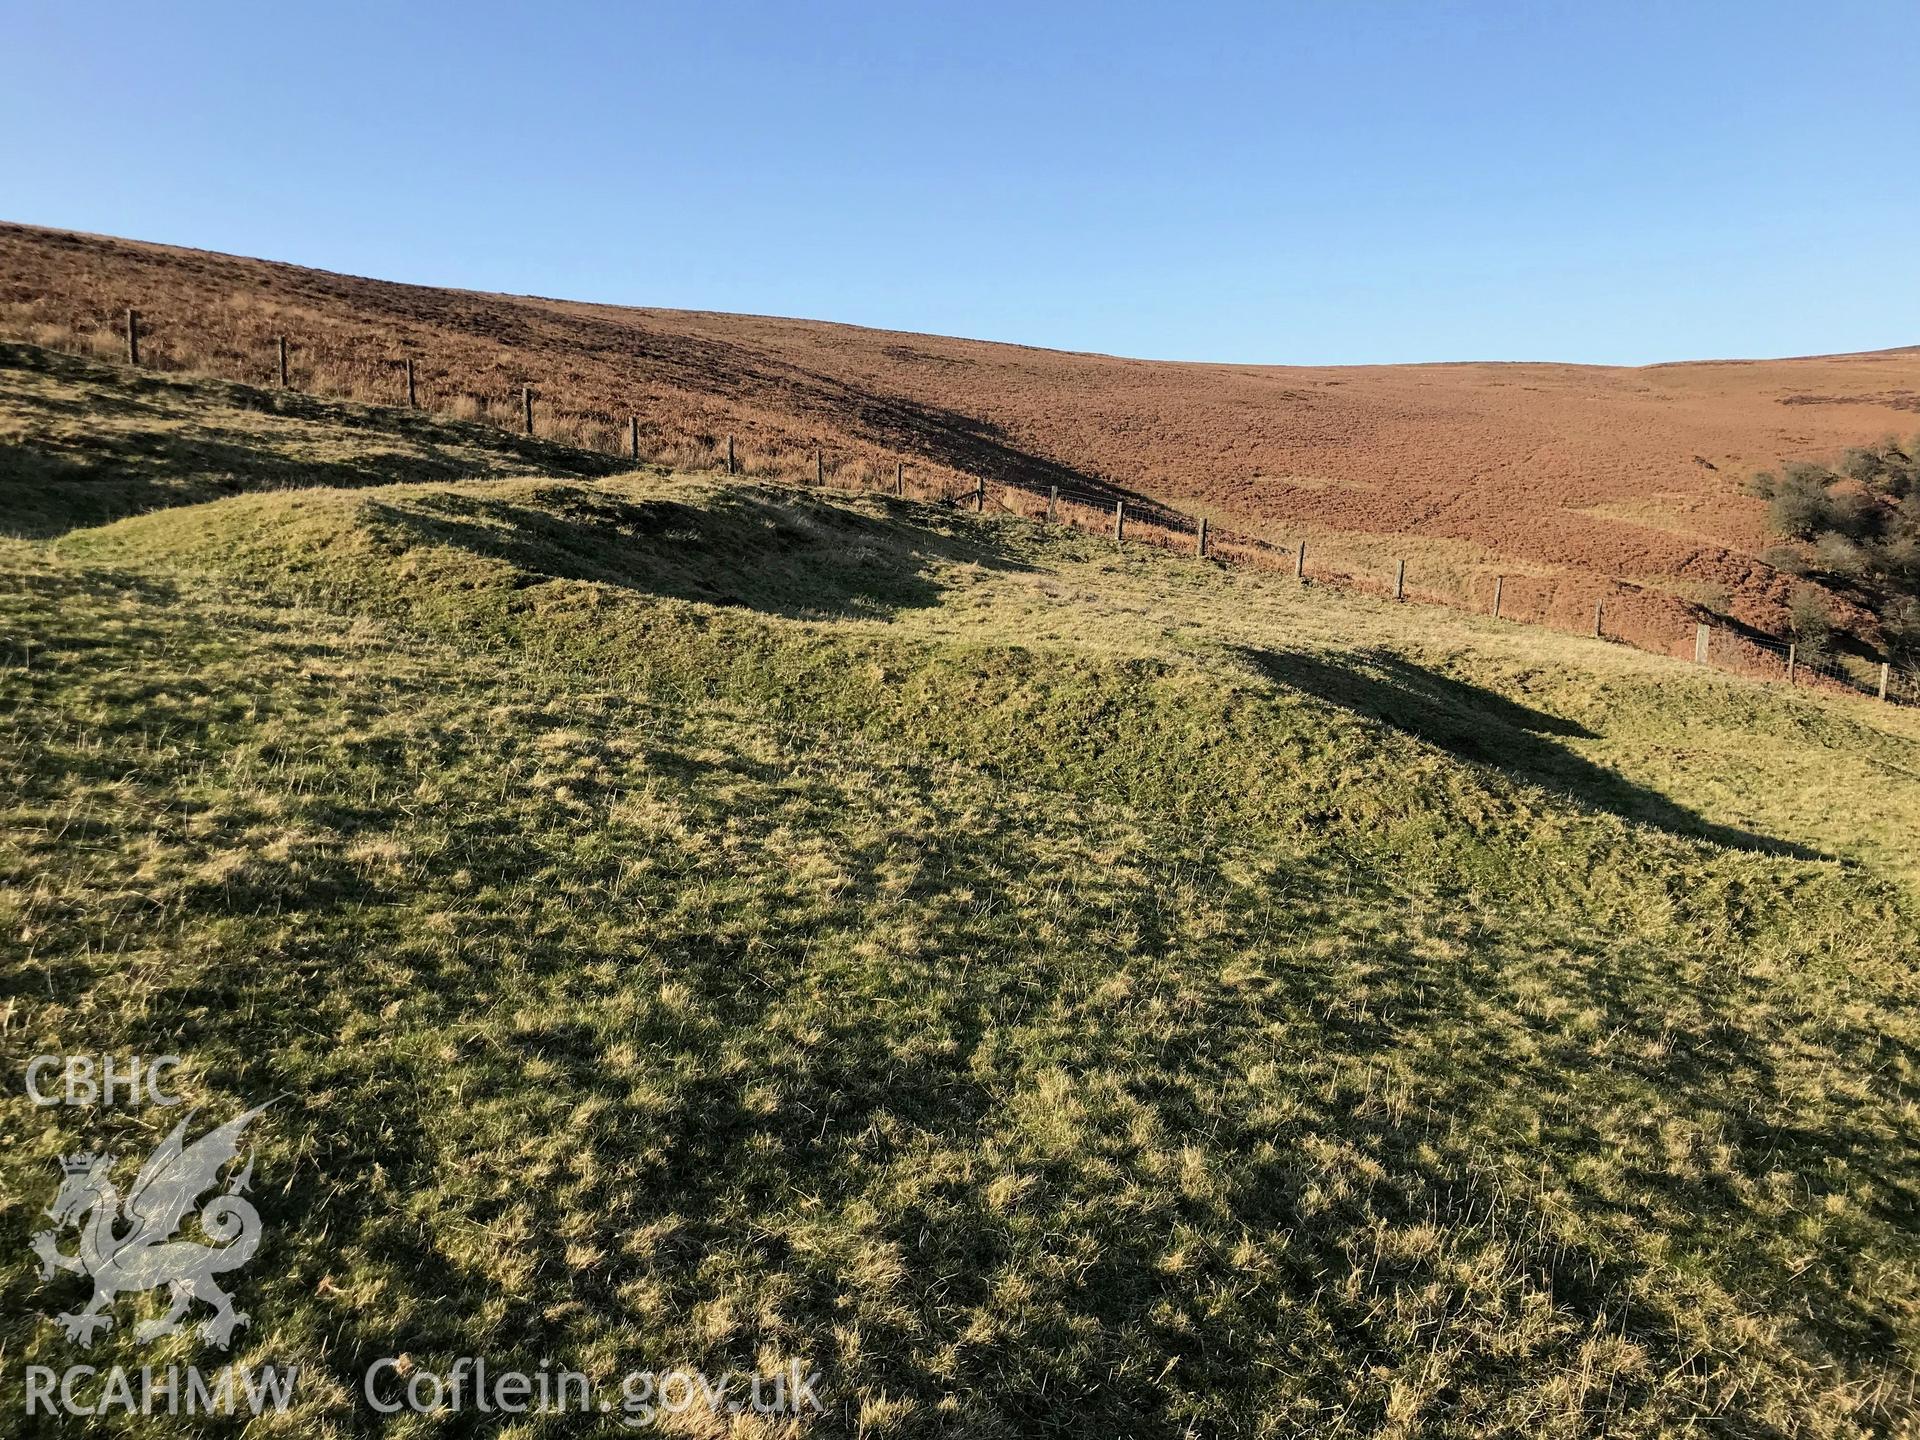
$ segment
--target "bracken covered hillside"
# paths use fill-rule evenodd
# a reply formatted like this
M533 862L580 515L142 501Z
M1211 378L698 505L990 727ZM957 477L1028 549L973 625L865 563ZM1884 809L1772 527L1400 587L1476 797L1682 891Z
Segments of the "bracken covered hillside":
M1311 536L1318 554L1344 569L1378 571L1407 555L1416 584L1480 604L1504 572L1509 603L1569 623L1622 581L1672 597L1676 631L1700 599L1759 629L1780 630L1791 583L1756 558L1765 543L1760 505L1741 490L1749 470L1920 428L1920 351L1622 368L1537 364L1342 367L1222 366L1138 361L771 318L615 307L398 285L236 257L16 226L0 226L0 330L45 344L115 350L124 307L142 310L145 362L264 382L276 373L275 335L291 335L294 385L364 399L398 399L401 358L414 357L422 405L517 424L520 385L533 384L543 428L601 449L624 446L628 416L639 415L644 453L669 464L709 463L733 433L749 473L796 476L811 471L817 446L831 476L880 479L902 458L928 478L954 473L1152 496L1282 540Z

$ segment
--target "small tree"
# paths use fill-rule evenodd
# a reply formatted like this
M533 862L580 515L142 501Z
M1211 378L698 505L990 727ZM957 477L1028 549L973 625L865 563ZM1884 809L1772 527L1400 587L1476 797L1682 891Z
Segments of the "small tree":
M1768 518L1775 531L1792 538L1811 539L1829 527L1830 506L1825 472L1811 466L1793 465L1773 482Z
M1879 547L1874 560L1875 565L1899 583L1910 587L1920 584L1920 529L1912 530L1900 529L1891 534Z
M1788 604L1789 625L1796 642L1812 659L1825 652L1832 631L1831 611L1824 597L1814 586L1797 586Z
M1814 566L1820 572L1850 580L1857 580L1866 573L1867 555L1855 541L1836 531L1829 530L1820 534L1814 548Z
M1889 605L1883 616L1883 628L1894 661L1908 667L1920 665L1920 600L1913 597L1900 597Z
M1806 574L1807 567L1804 555L1796 547L1780 545L1769 547L1761 553L1760 558L1763 562L1781 573L1798 577Z
M1866 538L1876 533L1880 527L1881 517L1880 506L1870 494L1851 488L1827 491L1827 516L1825 528L1855 539Z
M1841 475L1864 485L1871 485L1886 467L1880 450L1868 447L1852 447L1844 452L1838 468Z

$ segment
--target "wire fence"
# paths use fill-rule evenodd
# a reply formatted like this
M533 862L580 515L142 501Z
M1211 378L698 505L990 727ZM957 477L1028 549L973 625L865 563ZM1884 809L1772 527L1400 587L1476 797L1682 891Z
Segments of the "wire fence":
M1920 670L1837 650L1827 644L1803 645L1729 628L1711 627L1704 641L1706 663L1732 671L1838 693L1864 694L1902 705L1920 704Z
M1286 544L1219 526L1164 504L1111 493L1033 487L976 477L972 484L943 490L939 502L1112 536L1115 542L1145 544L1239 566L1288 573L1298 580L1395 600L1471 610L1480 598L1492 617L1611 640L1740 675L1833 693L1871 696L1897 705L1920 705L1920 670L1846 652L1830 644L1803 645L1770 637L1731 623L1693 622L1689 631L1672 619L1669 601L1633 584L1604 584L1588 606L1565 594L1560 583L1533 576L1493 574L1490 593L1462 598L1437 590L1419 588L1406 560L1396 560L1390 578L1316 564L1308 540ZM1585 624L1568 623L1576 611Z
M412 359L391 360L397 387L385 403L411 410L430 408L455 419L488 423L555 443L679 469L706 470L856 493L890 493L897 498L1059 525L1239 567L1289 574L1298 581L1408 602L1440 606L1601 638L1738 674L1839 694L1868 695L1893 704L1920 705L1920 667L1892 665L1849 640L1798 645L1733 623L1678 619L1675 598L1623 580L1567 584L1564 578L1519 574L1473 575L1464 587L1421 587L1405 559L1395 560L1391 576L1327 563L1313 553L1311 539L1283 542L1228 527L1120 489L1090 490L968 474L924 457L911 462L879 452L829 458L827 445L815 442L805 468L795 467L793 445L761 446L744 460L734 435L703 434L654 445L655 429L636 413L617 425L598 412L559 412L558 423L537 424L536 386L521 383L507 405L473 396L440 396L440 404L422 408ZM145 316L129 308L122 329L126 364L153 368L155 356L141 353ZM282 389L294 389L288 336L277 334L268 362ZM78 353L101 359L103 332L96 327ZM355 384L347 398L381 404ZM207 374L176 355L170 368ZM53 348L45 334L28 342ZM316 379L326 371L311 366L305 374Z
M1420 588L1406 561L1396 561L1390 578L1317 564L1308 541L1286 544L1219 526L1161 503L1110 493L1028 486L976 477L973 482L943 487L933 497L939 503L1111 535L1116 542L1150 545L1238 566L1291 574L1297 580L1402 601L1471 610L1479 597L1492 617L1612 640L1733 673L1836 693L1867 695L1897 704L1920 705L1920 670L1842 651L1829 645L1802 645L1769 637L1730 623L1693 622L1690 635L1670 617L1669 602L1625 583L1605 585L1589 607L1572 603L1558 583L1531 576L1492 575L1490 595L1459 597L1440 590ZM1568 623L1575 610L1581 610L1585 625Z

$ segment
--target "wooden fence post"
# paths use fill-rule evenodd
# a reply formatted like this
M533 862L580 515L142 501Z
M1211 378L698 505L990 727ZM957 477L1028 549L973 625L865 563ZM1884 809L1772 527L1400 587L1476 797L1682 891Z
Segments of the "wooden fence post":
M974 508L976 513L983 513L984 507L984 479L976 476L976 484L974 498Z
M904 462L896 460L896 474L894 492L896 498L904 498Z
M1295 557L1294 578L1298 581L1304 581L1304 569L1307 547L1306 543L1303 539L1298 544Z
M415 367L412 357L404 360L407 404L409 408L417 408L417 400L415 378Z
M279 382L282 389L289 388L288 342L286 336L282 335L277 338L279 373Z
M637 464L640 457L638 423L637 415L630 415L629 435L630 443L630 460Z
M1124 505L1124 500L1118 500L1116 504L1114 515L1114 539L1118 542L1123 541L1125 516Z
M824 453L822 447L816 447L816 486L824 486Z
M1703 665L1707 663L1710 640L1710 627L1704 623L1696 623L1694 663Z
M1602 638L1602 632L1604 598L1595 602L1593 616L1592 633L1594 638Z
M727 441L727 475L734 476L737 472L735 444L735 436L730 432Z
M523 385L522 389L523 411L523 425L524 433L530 436L534 434L533 407L533 400L530 386Z
M1046 519L1049 524L1053 523L1055 519L1058 494L1058 485L1049 487L1049 493Z
M1882 701L1887 700L1889 682L1890 666L1888 662L1882 662L1880 666L1878 689L1878 698Z
M1406 567L1406 562L1403 557L1397 563L1394 591L1394 600L1403 602L1405 590L1404 586Z
M1786 679L1789 686L1794 683L1797 664L1797 643L1790 642L1787 657Z
M129 365L137 366L139 362L138 339L138 311L128 307L125 318L127 358Z
M1492 618L1500 618L1503 598L1504 576L1496 576L1496 584L1492 612Z
M1199 558L1206 558L1208 546L1208 520L1206 516L1202 516L1199 520L1197 536L1197 554Z

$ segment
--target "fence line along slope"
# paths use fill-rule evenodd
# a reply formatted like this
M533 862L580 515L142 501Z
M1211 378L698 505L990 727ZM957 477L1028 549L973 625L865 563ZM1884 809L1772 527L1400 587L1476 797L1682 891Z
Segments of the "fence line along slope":
M295 383L356 398L393 400L410 357L422 403L512 423L524 384L536 387L547 423L593 447L616 451L636 414L650 459L705 464L733 433L747 473L792 474L816 462L877 485L901 460L941 476L970 475L1165 500L1272 539L1308 533L1329 561L1377 574L1411 540L1434 587L1479 602L1494 573L1525 576L1550 606L1578 615L1609 582L1640 583L1684 626L1701 595L1721 596L1733 622L1782 634L1793 584L1757 557L1767 542L1760 503L1742 492L1746 474L1793 456L1821 457L1917 423L1920 351L1621 369L1547 364L1342 367L1235 366L1157 363L770 318L639 309L405 286L246 259L17 226L0 227L0 321L22 338L114 348L123 308L139 307L149 328L144 359L263 382L276 371L275 337L292 334Z

